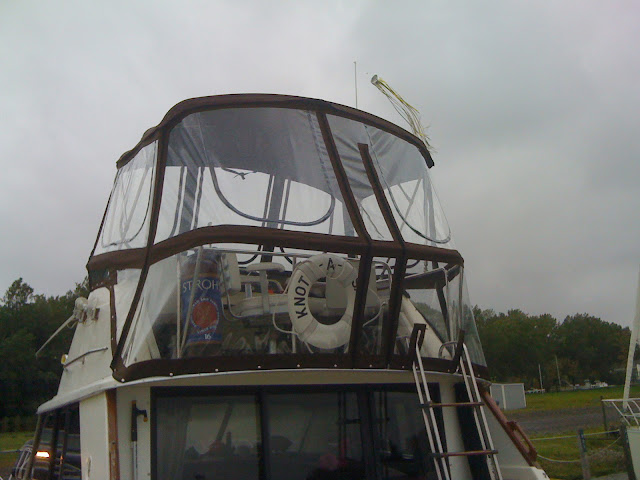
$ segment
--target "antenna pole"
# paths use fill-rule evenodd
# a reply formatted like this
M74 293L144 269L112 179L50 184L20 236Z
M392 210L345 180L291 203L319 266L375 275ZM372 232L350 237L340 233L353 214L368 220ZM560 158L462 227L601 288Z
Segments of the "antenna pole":
M354 76L355 96L355 108L358 108L358 99L357 80L357 61L354 61Z

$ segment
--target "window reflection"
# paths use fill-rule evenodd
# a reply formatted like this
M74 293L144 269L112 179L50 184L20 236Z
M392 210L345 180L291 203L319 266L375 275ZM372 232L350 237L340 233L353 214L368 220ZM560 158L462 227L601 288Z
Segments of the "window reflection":
M433 466L428 454L430 450L426 435L424 421L420 412L418 400L416 393L400 392L376 392L375 397L375 407L376 423L379 427L380 458L384 480L424 478L427 472L433 471Z
M171 397L158 399L156 443L157 447L157 479L206 480L240 478L250 480L259 478L259 428L255 396L208 396L206 397Z
M241 479L282 480L363 480L374 477L374 467L383 480L431 479L434 473L425 427L416 393L409 390L388 390L384 387L339 391L323 393L307 392L300 393L208 394L170 396L163 393L156 398L155 479L198 480ZM429 384L432 398L439 402L440 396L437 385ZM438 412L436 419L442 432L442 415Z
M360 430L361 422L354 393L334 393L330 394L274 395L268 397L267 408L269 415L270 441L270 459L272 478L280 480L319 480L323 479L348 480L364 479L365 475L362 454Z

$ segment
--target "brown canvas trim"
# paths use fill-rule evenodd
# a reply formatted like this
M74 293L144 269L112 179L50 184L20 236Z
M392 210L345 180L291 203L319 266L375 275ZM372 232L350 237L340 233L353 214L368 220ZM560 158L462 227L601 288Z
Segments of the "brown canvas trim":
M318 112L317 117L328 154L333 167L340 190L354 228L359 237L366 239L368 245L371 239L366 229L359 211L358 205L349 183L348 178L341 161L328 120L324 114Z
M366 242L366 251L360 255L359 271L356 287L356 295L351 326L349 349L354 364L357 357L357 346L359 341L366 299L372 260L371 251L371 238L364 224L361 214L339 154L329 123L325 114L317 112L317 117L328 154L334 170L335 175L352 223L359 237Z
M425 260L437 262L450 263L456 265L463 265L464 261L462 255L456 250L410 243L406 243L405 246L408 257L412 259L421 260Z
M97 255L90 258L86 266L86 267L89 272L96 271L103 269L107 269L119 270L131 268L141 269L143 266L146 252L146 248L134 248L136 249L131 249L109 252Z
M122 352L142 293L150 265L150 251L155 238L161 202L166 162L166 155L168 144L168 139L165 135L159 137L156 164L156 175L153 189L152 206L147 245L145 251L145 257L137 287L130 306L128 314L123 326L122 331L112 358L111 366L112 370L121 358Z
M238 243L290 248L307 248L316 250L358 255L366 253L367 243L358 237L345 237L319 233L290 231L263 227L227 225L219 225L200 228L163 241L153 246L150 255L150 263L152 264L188 249L211 243ZM142 269L146 256L145 248L134 249L110 252L91 257L86 268L90 272L108 268L118 270L132 268ZM458 251L424 245L405 243L404 248L408 256L413 259L439 262L456 265L463 265L463 259ZM370 241L372 256L400 257L403 252L402 246L394 242L375 240Z
M127 164L144 148L154 142L160 139L162 135L162 130L160 129L153 128L147 130L140 141L135 147L128 151L122 154L116 163L117 168L119 169L123 167Z
M182 234L178 237L173 237L157 244L152 248L151 259L153 263L190 248L212 243L232 243L256 245L261 245L265 247L306 248L312 250L325 251L329 250L349 254L363 254L367 245L363 240L356 237L343 237L334 235L306 232L299 232L266 227L248 226L219 225L204 227Z
M353 316L351 324L351 332L349 342L349 351L355 366L358 356L358 347L361 333L367 294L372 263L372 257L370 253L370 248L368 248L366 253L360 257L359 268L356 289L356 297L353 312Z
M425 370L437 372L448 373L452 364L451 360L444 359L440 358L422 357ZM388 368L392 370L408 370L412 369L412 354L400 355L394 353L391 357ZM486 366L475 364L472 364L476 377L489 380L489 372Z
M430 169L434 164L431 155L423 141L408 131L384 119L369 113L347 106L319 99L294 96L271 94L230 94L192 98L180 102L170 109L158 125L147 130L138 144L144 146L159 134L159 130L170 129L188 115L202 111L231 108L282 108L301 109L315 111L347 118L369 125L394 135L416 146ZM119 162L123 162L135 154L131 153L138 149L138 145L122 156Z
M272 355L230 356L219 356L177 359L156 359L139 362L126 367L120 360L114 370L114 378L122 383L145 378L161 376L168 377L173 377L192 374L243 371L316 369L331 370L362 368L362 369L375 368L382 360L381 356L364 355L358 359L358 366L354 365L351 355L321 354L276 354ZM432 372L447 373L451 364L450 360L422 357L425 370ZM393 357L393 365L385 369L398 370L411 370L412 364L410 357L397 355ZM478 376L486 371L486 367L474 365L474 370Z
M398 326L398 320L401 307L403 289L398 287L403 280L406 269L406 246L386 198L369 152L369 148L367 144L358 143L358 147L369 181L372 186L379 207L383 215L386 224L395 242L399 244L401 248L401 254L396 260L392 280L391 291L393 294L389 303L389 312L382 326L382 330L381 334L383 339L390 339L395 338ZM386 365L395 342L387 341L382 341L382 355L385 360Z
M378 205L380 209L386 224L395 242L399 243L404 248L404 241L401 234L389 205L387 201L378 176L376 171L373 165L373 161L369 152L369 145L358 142L358 147L365 170L369 181L372 187Z
M393 296L390 298L389 313L387 321L383 323L381 335L383 339L389 339L382 342L382 354L385 360L385 365L389 365L391 356L395 346L395 340L397 336L397 332L404 290L403 291L402 284L406 272L407 258L405 253L401 257L397 258L392 278L392 288Z
M287 354L277 355L250 355L218 356L175 359L155 359L136 363L127 367L120 360L116 366L113 377L118 381L124 382L156 376L175 376L192 374L243 371L253 371L285 369L306 369L310 368L333 369L353 369L353 364L350 355L320 354Z
M109 285L110 309L110 333L111 349L112 355L116 351L117 345L117 316L116 305L115 290L114 285Z

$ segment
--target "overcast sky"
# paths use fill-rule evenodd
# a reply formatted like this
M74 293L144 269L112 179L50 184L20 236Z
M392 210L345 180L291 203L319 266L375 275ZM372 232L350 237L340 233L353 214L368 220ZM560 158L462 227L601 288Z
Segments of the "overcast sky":
M165 1L43 2L0 0L0 297L15 278L22 277L39 293L59 295L81 282L121 154L135 145L146 128L156 125L171 106L185 98L224 93L263 92L311 96L354 106L354 64L357 60L358 107L406 126L368 79L378 73L420 111L435 150L433 176L457 245L465 259L471 302L500 311L518 307L531 314L552 313L558 320L582 311L627 326L633 317L640 258L640 6L637 2L565 1L532 2L328 1Z

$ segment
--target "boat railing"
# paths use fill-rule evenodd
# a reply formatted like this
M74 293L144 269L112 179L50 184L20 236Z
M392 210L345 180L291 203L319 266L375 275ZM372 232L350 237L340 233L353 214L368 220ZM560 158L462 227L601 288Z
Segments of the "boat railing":
M622 420L626 423L627 426L640 426L640 398L629 398L627 399L602 399L603 404L613 406Z

